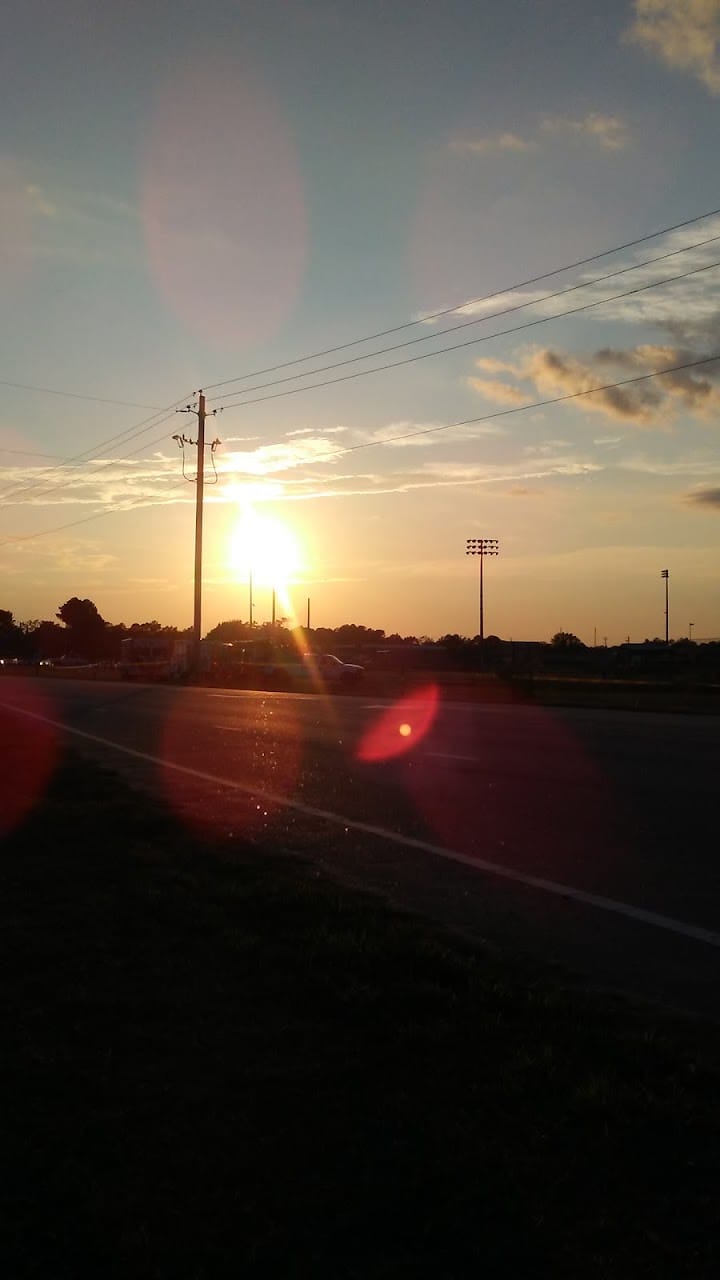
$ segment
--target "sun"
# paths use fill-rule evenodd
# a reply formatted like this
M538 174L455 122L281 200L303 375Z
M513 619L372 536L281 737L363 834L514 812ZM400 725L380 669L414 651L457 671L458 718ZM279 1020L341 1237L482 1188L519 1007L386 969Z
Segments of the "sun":
M248 506L243 510L231 535L229 553L230 568L237 577L246 577L251 574L256 585L271 587L278 590L286 588L293 574L299 569L301 561L298 543L292 531L277 518L258 514L252 507Z

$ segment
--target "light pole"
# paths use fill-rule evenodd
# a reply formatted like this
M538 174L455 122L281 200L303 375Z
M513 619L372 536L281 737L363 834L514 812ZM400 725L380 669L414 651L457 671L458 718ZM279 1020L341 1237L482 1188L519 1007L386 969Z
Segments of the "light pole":
M665 640L666 646L669 642L669 569L661 569L661 577L665 582Z
M499 552L499 544L497 539L491 538L468 538L466 542L466 556L479 556L479 637L482 645L484 641L484 598L483 565L485 556L497 556Z
M694 622L689 622L688 626L689 628L689 641L692 642L692 630L694 626Z

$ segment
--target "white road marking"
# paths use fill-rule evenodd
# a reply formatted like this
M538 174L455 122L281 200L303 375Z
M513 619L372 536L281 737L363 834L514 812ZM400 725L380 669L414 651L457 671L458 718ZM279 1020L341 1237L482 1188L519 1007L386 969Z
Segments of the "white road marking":
M720 948L720 933L642 908L514 869L480 858L475 858L433 843L310 805L230 779L160 758L13 705L0 703L3 709L52 726L64 732L145 762L250 796L266 804L273 804L350 830L357 831L405 848L416 849L523 886L535 889L697 941Z

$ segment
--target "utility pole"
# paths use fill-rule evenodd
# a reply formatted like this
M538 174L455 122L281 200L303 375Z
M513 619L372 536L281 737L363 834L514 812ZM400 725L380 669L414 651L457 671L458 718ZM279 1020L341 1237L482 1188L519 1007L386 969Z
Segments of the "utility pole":
M665 644L668 645L669 641L669 569L661 569L661 577L665 582Z
M191 669L194 675L198 676L200 669L201 619L202 609L202 553L205 452L205 425L207 416L214 416L218 410L211 411L211 415L207 415L205 394L199 390L197 405L188 405L177 412L196 414L198 422L198 434L195 443L182 435L173 436L183 451L183 477L189 480L184 471L184 446L197 444L195 534L194 571L194 601ZM210 444L213 455L220 441L216 439Z
M308 632L310 629L310 597L307 597L307 619L306 628Z
M274 630L276 623L276 589L277 588L273 587L272 592L272 605L271 620L271 624Z
M202 548L203 526L204 465L206 405L204 393L199 390L197 413L198 423L195 540L194 577L193 653L193 668L195 676L199 674L200 662L202 591Z

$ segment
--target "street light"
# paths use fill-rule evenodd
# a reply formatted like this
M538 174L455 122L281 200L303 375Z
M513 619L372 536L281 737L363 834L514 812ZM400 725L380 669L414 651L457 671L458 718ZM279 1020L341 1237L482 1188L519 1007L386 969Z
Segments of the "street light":
M692 642L692 630L694 626L694 622L689 622L688 626L689 628L689 641Z
M661 577L665 582L665 640L666 646L669 642L669 569L661 569Z
M491 538L468 538L466 542L466 556L479 556L479 637L482 645L484 638L484 599L483 576L483 564L485 556L497 556L499 552L499 544L497 539Z

